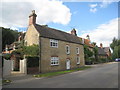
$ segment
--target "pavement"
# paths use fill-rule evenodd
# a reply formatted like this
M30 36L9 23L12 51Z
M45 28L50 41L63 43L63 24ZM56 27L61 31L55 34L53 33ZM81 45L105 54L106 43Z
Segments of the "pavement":
M16 83L20 82L29 81L35 79L33 76L34 75L30 75L22 74L18 72L12 72L12 74L4 78L4 79L11 80L13 82L11 83Z
M118 65L117 63L119 62L109 62L111 63L100 64L90 65L90 66L94 67L86 70L74 72L66 74L53 77L49 78L36 78L31 75L17 74L14 73L13 75L6 78L7 79L11 80L13 82L8 85L5 85L2 87L7 88L117 88L118 86ZM87 66L89 66L88 64Z

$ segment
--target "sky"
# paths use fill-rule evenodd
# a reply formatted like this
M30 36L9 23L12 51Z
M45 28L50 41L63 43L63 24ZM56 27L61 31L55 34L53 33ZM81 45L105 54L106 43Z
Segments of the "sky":
M90 37L91 42L96 42L99 47L100 42L101 43L103 43L103 46L107 47L111 43L113 38L116 37L117 39L118 35L118 23L119 19L118 14L118 2L113 2L113 0L102 0L98 2L94 2L94 0L91 2L87 2L89 1L83 2L81 1L77 2L73 0L72 2L70 1L68 2L60 0L22 0L18 0L17 2L14 0L11 2L8 0L3 0L0 6L0 26L4 27L9 28L20 31L25 31L27 30L28 22L28 18L31 13L32 10L36 10L35 11L37 15L37 19L36 23L41 25L46 24L50 27L53 28L70 33L70 31L74 28L76 29L77 33L78 36L81 37L86 38L87 35L91 36Z

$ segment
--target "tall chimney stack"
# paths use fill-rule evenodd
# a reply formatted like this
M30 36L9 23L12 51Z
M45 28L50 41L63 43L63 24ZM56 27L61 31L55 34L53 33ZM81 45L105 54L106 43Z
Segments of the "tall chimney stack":
M32 10L32 14L30 14L29 19L29 25L36 24L36 19L37 15L35 14L35 10Z
M73 28L73 31L72 29L71 34L77 36L75 28Z
M100 44L100 48L103 48L103 44L101 42Z

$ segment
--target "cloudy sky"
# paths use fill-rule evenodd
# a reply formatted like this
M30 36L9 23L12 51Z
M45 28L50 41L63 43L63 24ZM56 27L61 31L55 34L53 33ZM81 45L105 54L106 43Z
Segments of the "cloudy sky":
M28 17L31 13L32 10L35 10L37 15L37 23L43 25L41 24L46 24L50 27L58 29L69 33L73 27L74 28L77 30L77 35L84 38L89 34L90 38L92 42L97 42L98 47L100 43L103 43L104 46L109 46L109 45L114 37L118 37L118 19L119 21L118 14L118 2L113 2L113 0L102 0L98 2L94 2L94 0L91 1L93 2L87 2L89 1L83 2L81 1L77 2L73 0L68 2L60 0L17 0L17 3L16 0L3 0L0 6L0 26L13 29L16 29L20 31L26 31L28 24Z

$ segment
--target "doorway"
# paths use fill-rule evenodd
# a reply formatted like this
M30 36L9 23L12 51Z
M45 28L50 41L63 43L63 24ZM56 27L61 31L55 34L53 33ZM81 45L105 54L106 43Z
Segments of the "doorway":
M66 68L67 70L70 69L70 60L68 58L66 61Z

